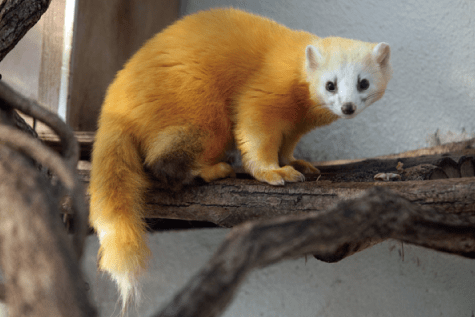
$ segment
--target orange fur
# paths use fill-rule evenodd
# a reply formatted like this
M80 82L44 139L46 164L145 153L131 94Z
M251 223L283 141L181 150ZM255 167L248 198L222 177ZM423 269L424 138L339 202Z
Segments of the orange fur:
M207 181L234 175L231 166L224 162L225 152L235 145L241 152L244 167L258 180L280 186L286 181L301 181L305 179L300 172L319 172L312 164L293 158L293 151L301 136L316 127L329 124L340 117L323 105L315 86L319 84L317 76L307 69L317 68L306 66L306 46L321 41L321 50L351 50L355 47L362 51L358 59L364 62L376 44L336 38L337 46L307 32L291 30L271 20L234 9L215 9L188 16L169 27L147 42L124 66L108 89L101 114L93 152L90 192L91 196L90 222L98 233L101 243L99 254L99 268L110 273L119 285L124 304L133 293L137 277L145 268L150 252L146 244L145 225L142 219L145 211L144 194L150 183L144 166L172 185L186 183L198 176Z

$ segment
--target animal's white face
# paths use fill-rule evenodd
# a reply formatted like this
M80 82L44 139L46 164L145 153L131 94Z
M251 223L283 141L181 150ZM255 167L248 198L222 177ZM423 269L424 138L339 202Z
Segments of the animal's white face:
M371 104L380 99L384 94L388 82L391 76L391 68L389 64L390 49L388 45L384 43L374 44L338 38L328 38L321 49L311 45L307 46L306 53L306 63L307 79L310 84L311 93L318 99L320 105L327 108L337 115L342 118L353 118Z

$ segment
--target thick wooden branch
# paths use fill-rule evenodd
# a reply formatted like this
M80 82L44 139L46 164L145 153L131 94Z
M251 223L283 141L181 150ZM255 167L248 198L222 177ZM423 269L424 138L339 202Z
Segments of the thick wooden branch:
M88 301L78 262L82 253L87 226L87 209L84 203L84 194L75 174L78 157L78 145L70 128L56 115L39 106L36 102L23 97L0 81L0 253L0 263L6 284L0 284L0 300L6 300L9 307L9 316L96 316L95 308ZM0 62L49 7L51 0L3 0L0 4ZM37 134L21 120L15 110L19 110L24 113L47 124L59 135L63 148L63 159L32 137ZM64 187L71 196L71 208L76 217L75 233L72 246L58 215ZM56 177L53 182L34 166L35 161L49 167ZM20 131L28 131L28 135Z
M88 210L85 204L83 188L76 175L76 169L78 158L79 147L72 131L57 115L40 106L34 101L24 97L19 94L4 83L0 81L0 112L2 112L0 123L0 141L12 147L25 154L38 163L46 167L57 176L71 198L71 210L74 214L76 220L75 241L75 247L79 257L82 253L85 237L87 233L87 218ZM3 115L10 113L12 109L17 109L43 122L59 135L63 149L63 157L61 157L55 152L41 143L38 139L31 138L31 136L16 129L14 123L7 121L15 118L10 115Z
M249 222L233 229L215 254L201 271L193 277L164 309L154 316L207 317L219 316L232 300L240 284L251 270L263 267L287 259L291 259L310 254L315 254L325 257L336 253L352 243L364 244L371 240L378 241L391 238L414 244L475 258L475 215L442 214L430 208L417 206L384 187L374 187L360 198L339 203L335 208L316 214L287 216L265 221Z
M52 129L58 136L61 147L61 153L65 162L69 168L74 169L76 168L79 156L79 147L72 129L58 116L45 108L40 106L37 102L21 95L15 91L5 83L0 81L0 110L4 110L8 111L12 109L18 110L25 114L42 122Z
M286 184L282 187L273 187L254 180L248 175L237 169L237 179L225 179L208 184L202 183L198 186L190 186L177 193L163 190L158 182L150 189L147 195L149 205L147 217L195 221L208 221L224 227L231 227L246 221L291 214L296 214L322 211L342 200L355 198L372 187L381 186L389 188L418 205L431 205L435 210L451 213L469 213L475 211L475 198L473 194L475 186L475 138L468 141L445 145L430 149L421 149L425 153L438 153L433 155L414 157L414 152L409 153L407 158L405 152L395 157L370 159L342 164L328 162L318 165L323 175L307 175L307 181L303 183ZM374 175L381 172L400 173L401 181L383 182L374 182ZM80 176L85 183L89 182L90 163L82 162L79 169ZM89 135L82 138L85 146L89 147L93 138ZM404 164L402 172L397 170L398 161ZM447 149L451 149L453 153L443 153Z
M0 4L0 61L11 51L30 28L34 26L49 6L51 0L3 0Z
M0 262L6 285L6 299L9 309L9 316L96 316L96 311L90 304L86 295L85 283L81 277L78 258L73 250L70 240L58 216L59 208L58 188L53 187L46 178L39 174L35 167L19 153L12 150L5 146L0 146L0 194Z
M286 184L282 187L273 187L254 180L248 175L238 171L236 179L225 179L208 184L202 183L198 186L190 186L179 192L171 192L162 189L158 182L148 193L148 217L194 221L208 221L224 227L232 227L248 220L269 219L280 215L297 214L323 211L342 200L357 198L370 188L382 186L390 189L412 202L421 205L429 205L436 210L445 213L475 213L475 161L473 156L459 156L462 154L471 155L475 154L475 139L450 146L456 155L439 154L430 156L408 157L381 159L372 159L344 164L318 166L323 175L307 175L307 181L303 183ZM400 173L401 181L381 182L374 182L374 175L381 172ZM79 172L84 182L89 182L89 163L81 164ZM402 172L397 170L398 162L404 163Z
M155 188L150 192L149 203L150 210L149 215L163 218L189 220L209 221L224 227L231 227L249 220L268 219L281 215L321 212L340 201L359 197L367 190L372 188L383 187L391 189L405 198L419 205L429 205L435 210L445 213L475 213L475 178L466 178L426 181L388 182L349 182L337 183L329 181L307 182L295 184L287 184L283 187L274 187L251 180L236 179L232 180L223 180L201 186L191 187L179 193L165 192Z

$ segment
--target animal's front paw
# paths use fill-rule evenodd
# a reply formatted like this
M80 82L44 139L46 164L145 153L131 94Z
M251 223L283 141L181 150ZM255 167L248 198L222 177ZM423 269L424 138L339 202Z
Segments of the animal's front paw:
M253 173L253 175L257 180L268 183L272 185L283 185L287 182L300 182L305 181L305 177L303 174L296 170L291 166L285 166L277 169L267 170L263 170Z
M302 160L294 160L288 164L298 171L305 174L320 174L320 170L315 167L309 162Z

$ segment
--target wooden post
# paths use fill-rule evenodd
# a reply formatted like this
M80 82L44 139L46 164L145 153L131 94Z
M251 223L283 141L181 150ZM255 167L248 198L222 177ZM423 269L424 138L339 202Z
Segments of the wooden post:
M105 1L78 1L76 27L72 61L71 93L68 108L68 123L77 131L94 131L105 91L117 72L131 55L137 51L145 41L178 18L179 6L179 0L165 0L161 1L153 0L109 0Z

